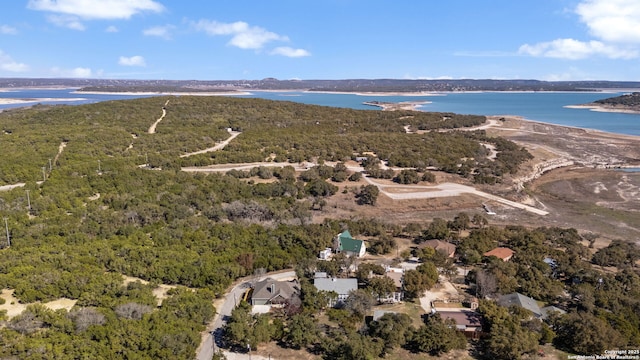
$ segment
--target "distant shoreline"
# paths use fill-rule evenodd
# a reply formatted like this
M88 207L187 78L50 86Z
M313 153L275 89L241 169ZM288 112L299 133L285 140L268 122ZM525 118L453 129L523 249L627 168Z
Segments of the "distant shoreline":
M130 91L126 92L90 91L82 91L76 90L71 93L78 94L108 95L114 95L137 96L143 95L156 96L229 96L250 95L250 92L231 91L225 92L134 92Z
M417 109L420 105L433 103L429 101L409 102L401 102L397 103L389 102L368 101L362 103L365 105L372 106L380 108L384 111L408 110L419 111Z
M84 101L88 99L83 98L38 98L28 99L6 98L0 98L0 105L28 104L32 103L47 102L56 102L79 101Z
M594 104L586 104L582 105L567 105L563 108L578 109L587 109L591 111L602 112L620 113L635 114L640 114L640 110L636 110L625 108L619 108L600 105Z

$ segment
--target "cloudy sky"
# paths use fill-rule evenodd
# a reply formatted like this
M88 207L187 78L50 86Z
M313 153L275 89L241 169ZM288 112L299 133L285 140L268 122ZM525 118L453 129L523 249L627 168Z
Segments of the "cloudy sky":
M395 0L227 0L205 1L166 0L4 0L0 14L0 77L59 77L149 79L259 79L270 77L285 79L397 78L402 79L478 78L562 80L619 80L640 81L640 0L459 0L437 1Z

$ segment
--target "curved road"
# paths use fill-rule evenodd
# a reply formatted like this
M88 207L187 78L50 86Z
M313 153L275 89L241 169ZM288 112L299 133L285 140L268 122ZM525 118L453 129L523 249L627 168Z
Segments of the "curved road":
M218 349L221 341L223 327L237 303L241 300L243 295L250 287L249 281L252 277L245 277L235 282L231 289L225 296L224 303L216 309L216 314L212 322L207 325L207 334L204 334L203 339L197 351L196 360L211 360L213 356L213 352ZM262 276L258 281L268 278L279 280L295 277L295 271L289 270L289 271L269 273ZM244 355L248 360L250 356L242 354L236 354L232 353L234 358L240 359ZM259 359L255 355L253 359Z
M156 120L157 121L153 123L148 130L149 135L150 134L154 134L156 132L156 128L159 123L163 120L167 113L166 110L166 106L168 105L169 101L168 99L162 109L162 113L161 117Z

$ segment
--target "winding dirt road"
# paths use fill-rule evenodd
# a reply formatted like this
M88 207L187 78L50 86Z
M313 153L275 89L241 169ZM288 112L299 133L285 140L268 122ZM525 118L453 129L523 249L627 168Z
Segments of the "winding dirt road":
M162 113L161 117L156 120L150 127L148 130L149 135L150 134L154 134L156 132L156 128L159 123L163 120L167 113L166 108L166 107L169 103L169 101L168 99L165 103L165 104L162 109Z
M191 156L210 152L214 152L222 149L228 145L231 141L241 134L241 132L232 131L231 129L226 130L228 131L231 136L220 143L212 147L194 152L181 155L179 157L183 158Z

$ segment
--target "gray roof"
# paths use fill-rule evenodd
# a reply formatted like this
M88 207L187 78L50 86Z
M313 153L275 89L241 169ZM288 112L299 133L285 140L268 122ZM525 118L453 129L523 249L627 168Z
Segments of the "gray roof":
M342 279L340 278L314 278L314 286L320 291L333 291L340 295L348 295L351 290L357 290L357 286L358 284L357 279L353 278Z
M562 314L566 314L566 311L562 309L555 306L546 306L548 307L543 307L541 310L543 315L543 319L546 319L551 313L556 312L562 315Z
M535 300L519 293L511 293L513 294L503 295L498 299L498 303L503 306L508 307L512 305L516 305L526 309L530 311L537 317L542 317L543 313Z
M375 321L379 320L380 318L386 314L397 314L399 313L395 311L379 310L374 310L373 319Z
M252 299L266 299L270 301L276 298L280 297L284 299L289 299L298 292L298 285L297 281L283 282L268 278L255 284Z

